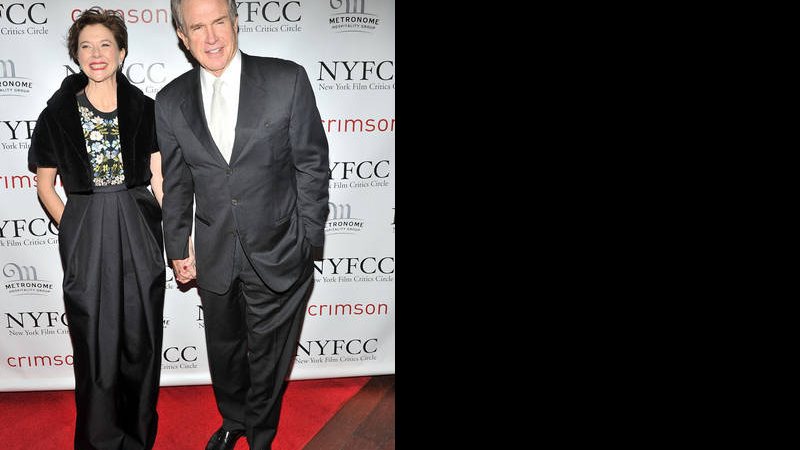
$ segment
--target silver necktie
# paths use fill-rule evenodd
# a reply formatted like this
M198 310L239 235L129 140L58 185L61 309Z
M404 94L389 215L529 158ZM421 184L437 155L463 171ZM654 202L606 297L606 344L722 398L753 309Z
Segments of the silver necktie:
M213 93L211 105L211 110L210 131L215 142L226 162L230 162L231 151L229 139L231 132L226 125L227 109L227 105L222 92L223 81L218 77L214 80L213 87Z

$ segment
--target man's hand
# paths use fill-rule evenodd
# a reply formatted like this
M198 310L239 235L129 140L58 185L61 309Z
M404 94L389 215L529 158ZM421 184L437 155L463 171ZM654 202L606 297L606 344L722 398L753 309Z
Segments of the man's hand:
M196 273L195 256L192 237L190 237L188 242L189 246L189 255L186 259L176 260L171 260L172 265L175 275L175 279L180 283L185 284L196 278Z

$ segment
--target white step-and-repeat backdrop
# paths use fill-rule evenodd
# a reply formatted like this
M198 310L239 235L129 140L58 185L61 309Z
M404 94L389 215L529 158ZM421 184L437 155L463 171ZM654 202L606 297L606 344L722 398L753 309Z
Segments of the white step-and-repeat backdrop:
M316 286L309 303L292 379L303 379L388 374L395 372L395 0L263 0L238 2L240 47L245 53L290 59L304 66L312 82L330 146L330 213L326 228L324 259L316 262ZM95 5L121 11L128 26L129 52L123 70L128 79L152 98L170 81L192 67L178 47L168 0L20 0L0 3L0 391L74 389L72 353L64 311L61 286L62 270L58 253L58 228L49 221L36 197L36 177L27 170L27 152L38 115L65 76L79 70L68 57L65 34L78 13ZM167 270L161 385L210 384L203 330L203 313L196 289L182 291Z

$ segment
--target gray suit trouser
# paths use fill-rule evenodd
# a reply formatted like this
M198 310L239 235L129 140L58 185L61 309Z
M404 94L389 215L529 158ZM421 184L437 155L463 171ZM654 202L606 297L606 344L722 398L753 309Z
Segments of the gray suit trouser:
M270 289L256 273L237 239L234 260L233 280L229 291L221 295L199 288L204 315L204 323L211 378L218 408L223 418L223 428L229 431L244 430L251 450L269 450L276 434L283 395L286 388L288 375L295 357L307 303L313 289L313 266L309 251L308 266L303 275L285 292L278 293Z

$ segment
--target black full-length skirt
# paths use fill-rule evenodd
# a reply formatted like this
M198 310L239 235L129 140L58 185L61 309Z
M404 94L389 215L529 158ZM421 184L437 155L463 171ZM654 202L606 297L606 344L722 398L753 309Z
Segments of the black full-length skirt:
M82 450L118 450L151 449L155 440L157 425L156 405L159 386L165 285L165 267L161 226L161 209L153 196L145 187L129 188L118 186L95 187L93 194L70 194L59 227L59 250L64 271L63 288L66 313L74 355L76 414L75 448Z

